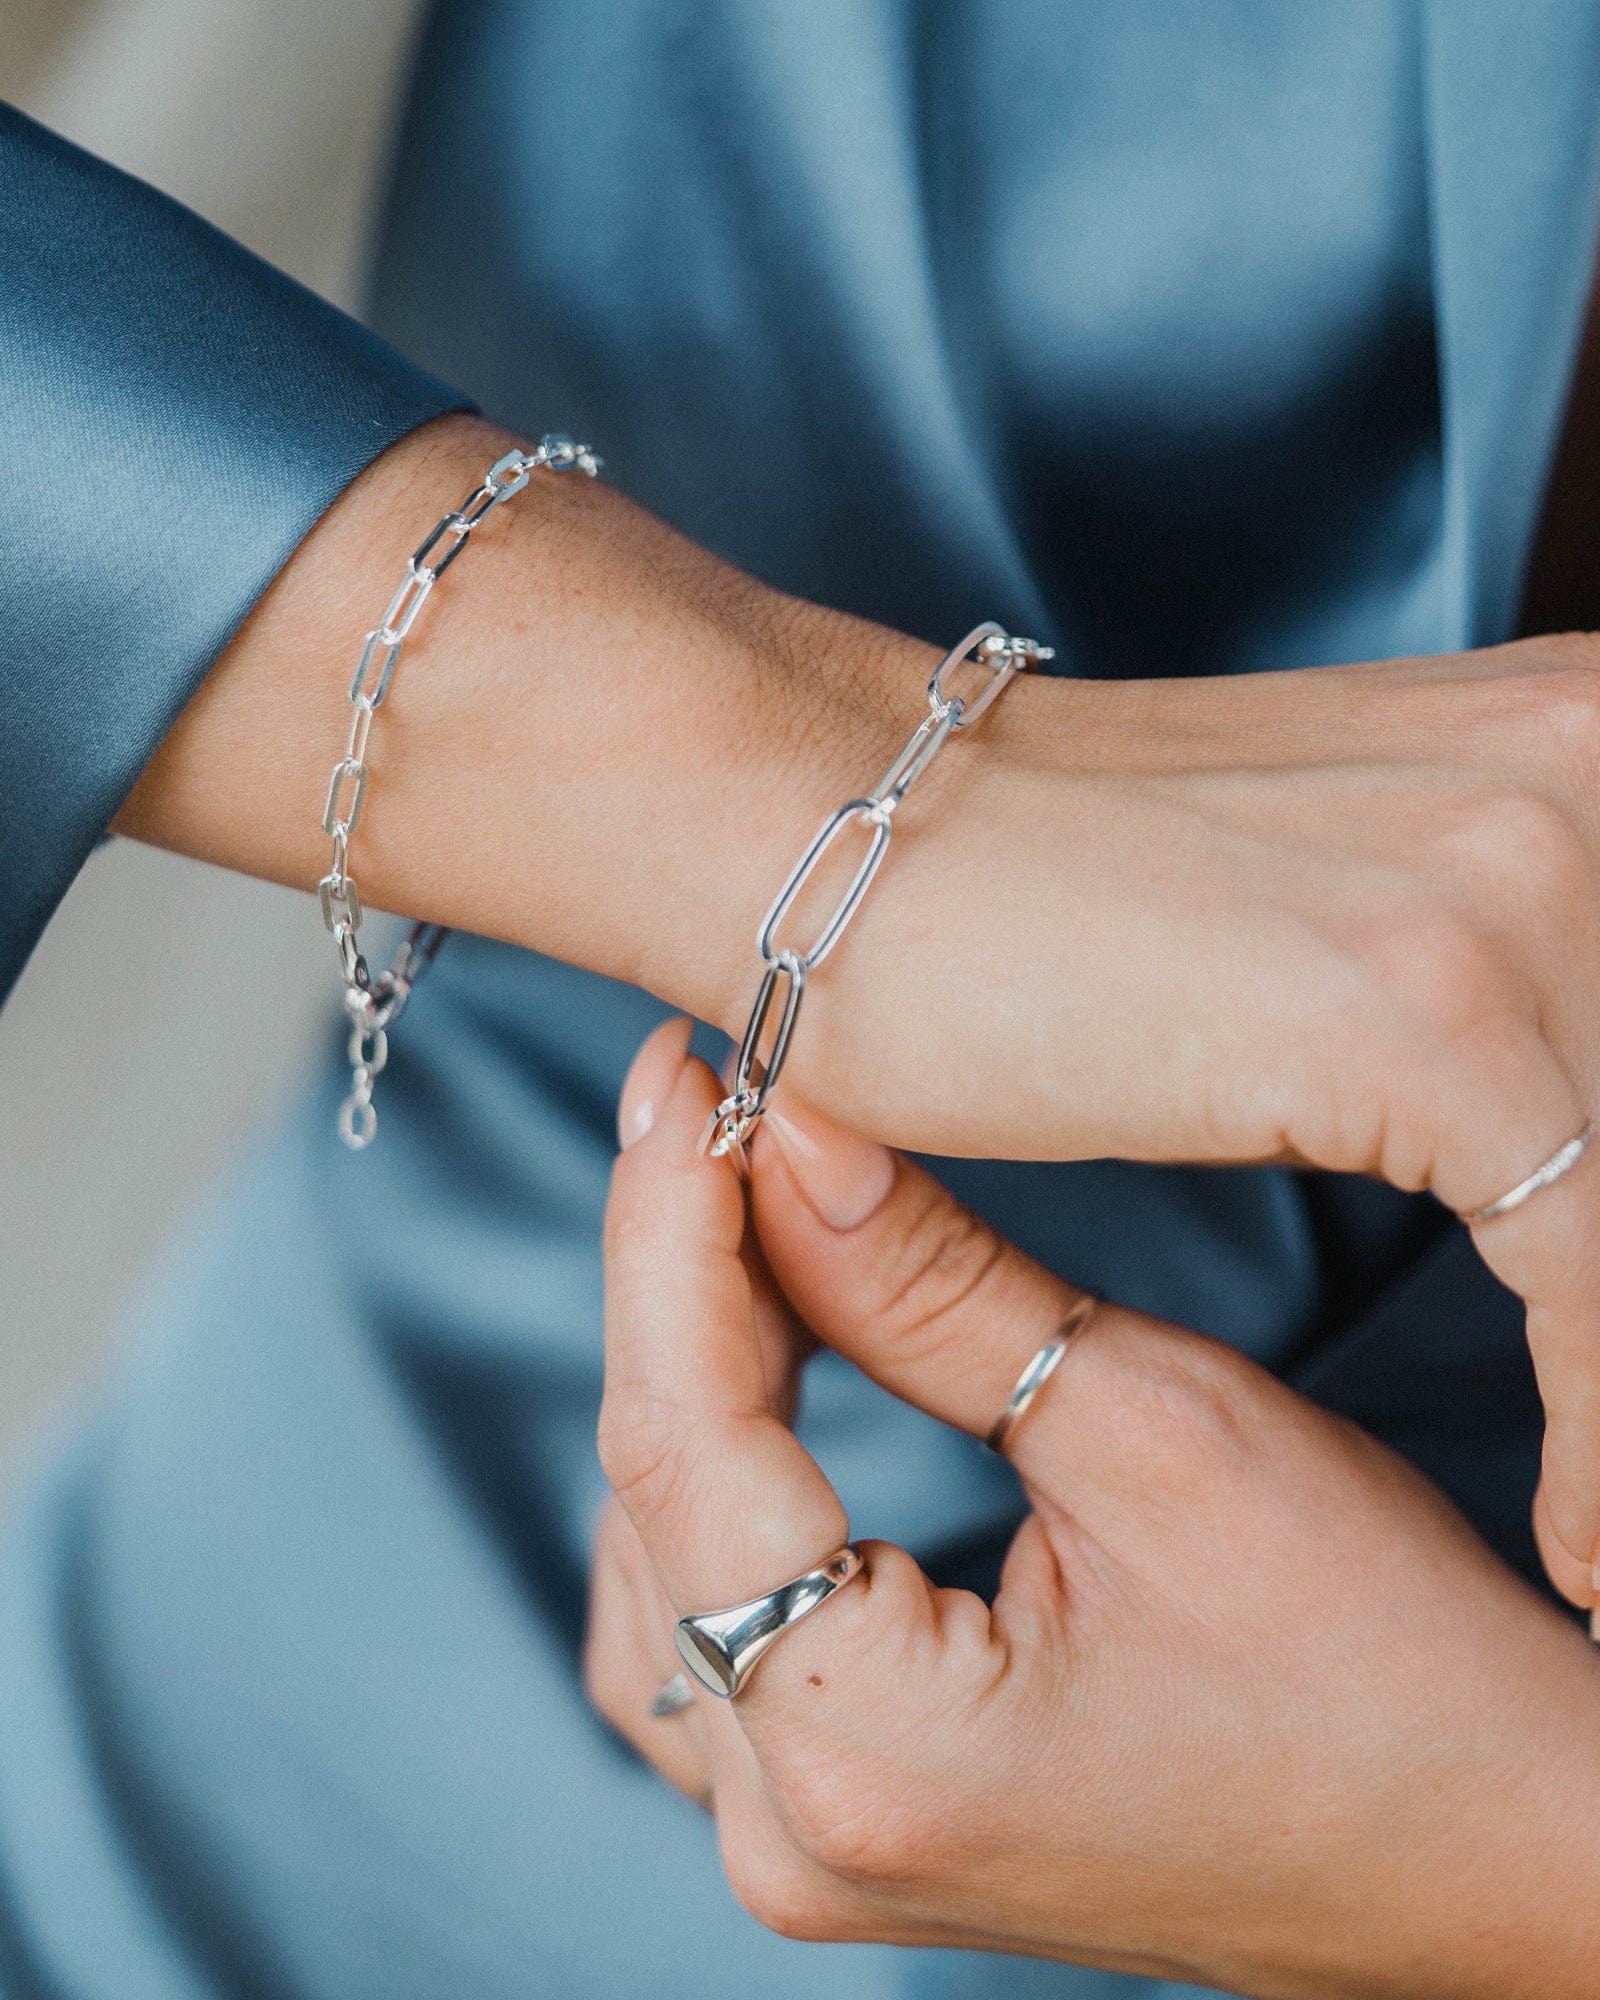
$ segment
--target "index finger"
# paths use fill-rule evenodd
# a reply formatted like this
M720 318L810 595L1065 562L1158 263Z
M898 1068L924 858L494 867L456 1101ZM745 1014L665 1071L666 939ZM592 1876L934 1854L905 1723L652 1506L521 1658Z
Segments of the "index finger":
M846 1512L827 1479L773 1406L773 1386L763 1357L750 1278L740 1254L744 1228L743 1194L731 1168L698 1158L698 1134L722 1093L710 1069L688 1058L652 1127L616 1162L606 1220L606 1382L600 1422L601 1461L675 1605L686 1614L731 1606L766 1592L828 1558L849 1539Z

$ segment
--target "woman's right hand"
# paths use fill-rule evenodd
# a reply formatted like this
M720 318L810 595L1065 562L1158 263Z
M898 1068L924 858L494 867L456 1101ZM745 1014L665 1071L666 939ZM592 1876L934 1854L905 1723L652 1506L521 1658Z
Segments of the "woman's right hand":
M766 1262L750 1254L740 1191L727 1165L696 1158L696 1140L718 1088L677 1022L657 1030L631 1075L607 1221L606 1382L600 1453L618 1494L598 1545L587 1658L591 1691L604 1713L680 1788L711 1800L729 1876L758 1917L799 1937L1017 1951L1288 2000L1576 2000L1599 1992L1600 1671L1583 1637L1500 1564L1418 1474L1352 1426L1317 1410L1229 1348L1107 1304L1083 1327L1007 1444L1033 1507L1009 1551L993 1610L969 1592L935 1588L902 1549L867 1543L867 1575L778 1642L739 1697L653 1720L650 1698L675 1666L674 1617L740 1603L821 1561L859 1529L787 1424L802 1343L772 1287L775 1278L803 1325L895 1394L977 1436L986 1433L1028 1357L1060 1328L1081 1295L1003 1241L918 1168L789 1104L755 1142L752 1208Z

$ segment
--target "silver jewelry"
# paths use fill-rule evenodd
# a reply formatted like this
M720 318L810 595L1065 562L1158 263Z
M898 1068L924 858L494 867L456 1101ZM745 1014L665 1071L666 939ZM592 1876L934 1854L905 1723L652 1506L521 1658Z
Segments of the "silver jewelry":
M1006 1443L1060 1363L1071 1337L1082 1329L1093 1315L1099 1302L1093 1294L1085 1294L1075 1305L1055 1336L1038 1350L1027 1364L985 1440L988 1450L1003 1456Z
M598 472L601 462L589 447L552 433L531 453L514 450L493 463L474 492L438 522L408 561L404 577L377 627L366 634L348 696L353 712L345 750L330 777L322 824L333 843L330 870L316 885L325 926L334 938L351 1026L347 1047L353 1085L338 1114L339 1135L352 1150L363 1150L376 1135L377 1115L372 1103L374 1082L388 1060L387 1030L400 1015L416 982L427 972L449 932L442 925L414 924L389 969L373 977L356 940L364 913L348 861L349 843L361 820L368 784L367 743L374 713L388 695L405 640L430 592L482 521L498 506L525 488L533 470Z
M684 1617L676 1624L674 1636L679 1654L698 1682L713 1694L727 1699L737 1695L757 1662L784 1632L809 1615L862 1571L864 1561L858 1549L849 1544L831 1555L825 1562L760 1597L727 1610Z
M1588 1149L1593 1135L1593 1128L1586 1125L1581 1132L1562 1146L1531 1174L1498 1199L1474 1211L1462 1212L1461 1219L1470 1225L1476 1225L1503 1215L1519 1207L1537 1192L1559 1180L1574 1167Z
M655 1719L666 1719L677 1715L692 1705L694 1697L689 1679L682 1671L677 1671L664 1681L651 1700L648 1713Z
M730 1091L709 1119L701 1149L714 1157L729 1156L742 1176L748 1172L747 1146L774 1090L789 1049L808 978L838 942L860 906L889 848L894 812L952 735L976 724L1020 671L1054 657L1053 649L1009 634L991 620L973 629L942 658L928 685L929 715L922 720L872 792L848 800L827 817L783 885L759 927L756 945L765 968L737 1055ZM859 825L867 830L867 849L846 889L807 951L780 945L776 932L825 855L850 826ZM945 692L945 681L969 658L991 676L971 698ZM759 1049L782 984L777 1023L767 1055Z

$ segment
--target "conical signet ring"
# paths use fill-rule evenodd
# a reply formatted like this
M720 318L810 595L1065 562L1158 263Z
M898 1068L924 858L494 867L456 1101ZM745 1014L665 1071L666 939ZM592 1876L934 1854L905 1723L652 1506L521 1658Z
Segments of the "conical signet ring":
M737 1695L758 1661L784 1632L814 1611L863 1570L863 1558L856 1546L846 1545L818 1565L760 1597L726 1610L686 1616L678 1621L674 1633L677 1650L689 1672L711 1693L727 1699Z

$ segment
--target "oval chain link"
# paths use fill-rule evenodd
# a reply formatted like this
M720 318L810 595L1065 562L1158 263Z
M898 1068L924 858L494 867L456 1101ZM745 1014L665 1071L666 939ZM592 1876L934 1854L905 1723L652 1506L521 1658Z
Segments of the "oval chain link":
M748 1144L769 1101L790 1048L809 976L838 943L860 907L889 849L896 810L955 733L979 721L1019 672L1055 657L1053 649L1006 633L1000 625L985 620L943 657L927 685L929 709L872 792L846 801L825 819L763 917L756 940L764 972L735 1062L729 1093L710 1116L702 1141L702 1153L731 1158L741 1175L748 1175ZM836 840L857 823L869 829L867 850L830 915L806 952L779 944L777 932ZM946 691L946 683L968 661L989 674L972 697ZM765 1058L758 1051L782 981L784 990L777 1028Z
M322 824L332 843L329 871L316 885L323 921L335 943L350 1028L348 1048L352 1087L338 1110L338 1134L352 1150L363 1150L376 1136L378 1119L373 1102L374 1083L388 1060L388 1030L402 1012L416 982L427 972L449 932L430 922L413 925L389 969L373 976L358 944L364 910L349 867L349 848L364 811L370 772L365 756L373 717L388 696L405 641L435 585L460 554L481 522L500 504L523 490L534 470L598 472L602 461L585 445L552 433L533 452L511 451L489 467L478 487L437 523L412 556L378 626L365 635L348 697L352 712L345 750L330 775Z

